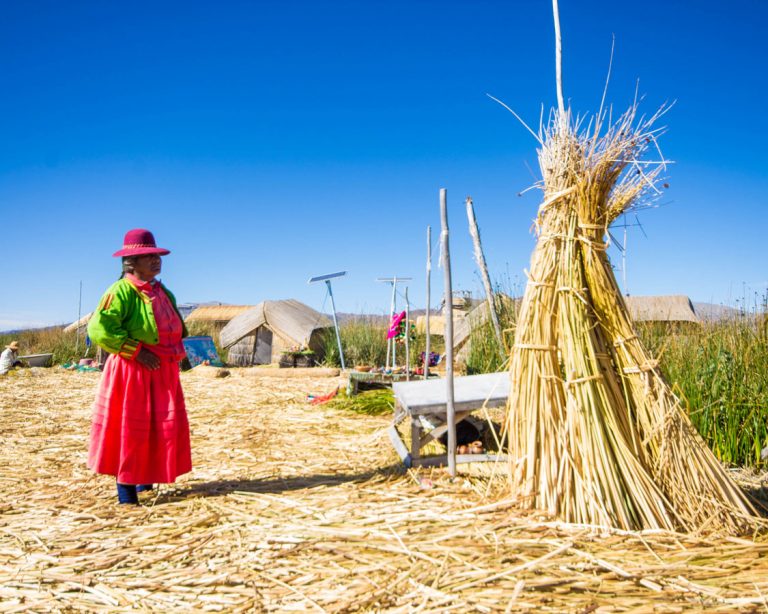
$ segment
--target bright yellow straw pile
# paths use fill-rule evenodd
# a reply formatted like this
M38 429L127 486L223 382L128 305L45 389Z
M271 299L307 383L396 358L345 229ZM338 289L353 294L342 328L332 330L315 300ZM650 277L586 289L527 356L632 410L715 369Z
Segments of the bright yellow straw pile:
M660 113L649 119L638 118L636 105L603 131L601 115L585 130L566 113L554 112L550 125L540 133L539 161L543 176L544 200L537 215L538 241L534 251L511 359L511 392L507 416L510 456L510 482L524 506L544 509L566 521L632 529L660 528L689 531L743 532L755 526L754 509L694 429L681 402L661 376L657 363L639 341L606 254L607 230L611 222L650 193L659 193L656 185L664 160L640 162L646 152L658 152L654 123Z

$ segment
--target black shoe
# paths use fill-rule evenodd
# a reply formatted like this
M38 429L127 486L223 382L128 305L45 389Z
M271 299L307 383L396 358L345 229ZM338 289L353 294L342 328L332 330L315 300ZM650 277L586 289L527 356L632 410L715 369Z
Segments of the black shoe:
M134 485L123 484L117 483L117 488L118 500L120 504L131 504L136 505L138 504L137 487Z

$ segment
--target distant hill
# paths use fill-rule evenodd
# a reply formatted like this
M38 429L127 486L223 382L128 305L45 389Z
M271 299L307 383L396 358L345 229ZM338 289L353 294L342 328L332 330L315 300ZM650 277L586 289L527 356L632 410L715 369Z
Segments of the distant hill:
M65 324L57 324L59 325L54 325L16 329L0 331L0 335L14 335L25 332L30 331L42 331L58 329L64 328Z

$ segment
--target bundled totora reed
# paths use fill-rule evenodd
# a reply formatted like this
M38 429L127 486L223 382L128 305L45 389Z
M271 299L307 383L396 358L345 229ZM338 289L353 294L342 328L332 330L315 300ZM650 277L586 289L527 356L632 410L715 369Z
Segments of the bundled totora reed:
M621 118L606 127L602 110L587 127L562 107L552 113L550 123L539 131L539 158L544 196L536 221L538 241L534 251L511 358L511 389L506 422L509 437L511 486L525 507L544 509L566 521L636 530L654 528L709 532L745 532L756 526L755 510L694 429L681 402L659 372L658 364L640 342L606 254L609 225L621 214L645 200L644 196L657 194L664 160L641 161L648 150L658 152L656 123L663 109L651 118L638 118L636 102Z

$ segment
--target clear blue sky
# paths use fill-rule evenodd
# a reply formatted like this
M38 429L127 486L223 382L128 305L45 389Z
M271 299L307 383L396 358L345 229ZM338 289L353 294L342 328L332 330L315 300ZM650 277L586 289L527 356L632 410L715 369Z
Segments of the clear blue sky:
M162 278L182 302L217 301L242 304L293 296L319 309L325 288L306 285L311 275L347 269L350 276L334 285L339 311L386 312L389 290L373 278L395 274L415 277L409 290L415 306L424 306L425 226L439 227L438 189L448 188L454 288L480 292L463 206L464 196L473 195L492 277L508 286L521 281L534 243L530 230L539 194L517 197L537 172L534 142L508 112L484 96L488 92L504 100L530 122L537 124L540 106L555 103L553 32L550 1L539 1L329 2L4 2L0 11L0 214L2 234L0 330L22 325L68 322L77 317L78 283L83 282L83 313L92 309L106 286L118 276L119 260L111 258L129 227L148 227L172 254L165 259ZM561 0L566 96L578 112L595 111L602 92L613 33L617 42L609 99L621 111L630 101L638 78L648 113L667 100L676 100L661 147L674 162L662 206L641 215L647 238L635 227L629 231L628 290L633 294L683 293L701 301L726 302L766 289L768 121L765 71L768 3L761 0L712 1L650 0L639 4L600 0ZM442 291L441 272L434 269L433 297Z

